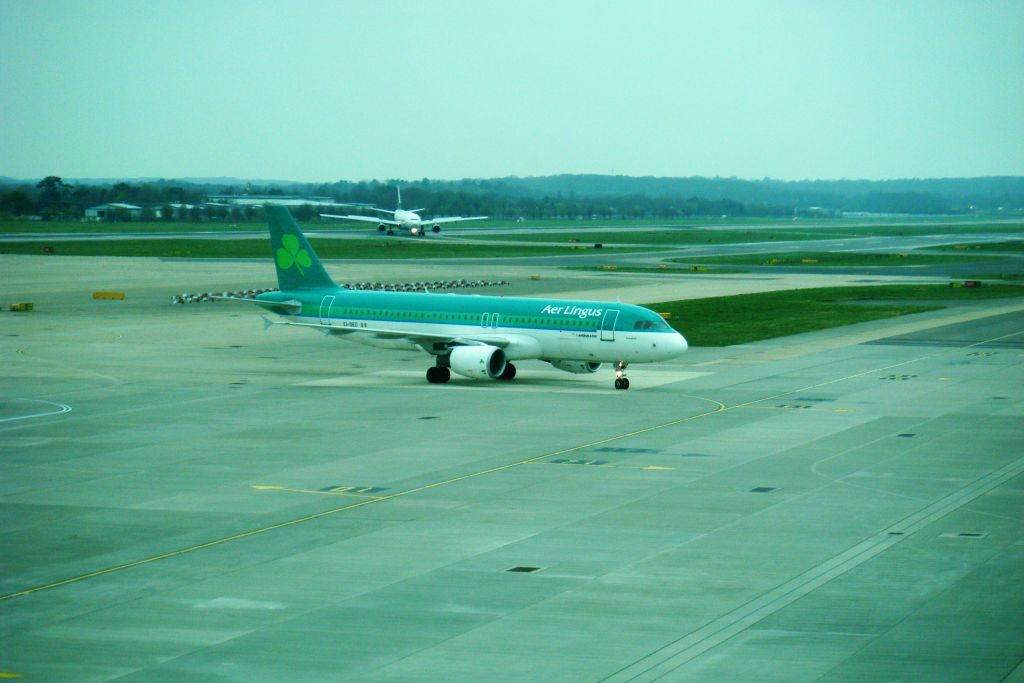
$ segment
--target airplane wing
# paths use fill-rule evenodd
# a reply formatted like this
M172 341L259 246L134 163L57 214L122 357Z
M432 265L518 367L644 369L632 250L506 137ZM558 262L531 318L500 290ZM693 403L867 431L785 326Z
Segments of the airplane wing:
M350 220L366 222L371 222L377 224L384 224L396 226L400 226L400 223L396 221L387 219L368 216L356 215L345 215L319 214L321 218L330 218Z
M356 333L371 334L380 339L405 339L422 346L431 346L438 343L454 346L477 345L488 345L503 348L513 343L512 339L499 335L484 334L480 335L463 335L457 336L419 332L413 332L373 326L363 327L339 327L316 322L304 322L282 321L265 319L266 324L295 326L319 328L325 332L341 335Z
M462 221L483 220L488 218L488 216L477 216L475 217L445 217L429 219L423 219L423 224L426 225L438 224Z

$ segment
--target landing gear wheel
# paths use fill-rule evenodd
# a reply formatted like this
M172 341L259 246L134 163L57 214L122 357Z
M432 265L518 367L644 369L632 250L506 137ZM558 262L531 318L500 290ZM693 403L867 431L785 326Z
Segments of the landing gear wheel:
M614 384L616 390L625 390L629 388L629 381L625 374L627 363L624 361L618 361L615 366L615 376L616 378Z
M429 383L447 383L450 379L451 374L449 369L445 367L434 366L427 369L426 378Z
M506 363L505 369L496 379L506 381L513 379L516 375L516 367L510 363Z
M393 229L388 229L387 231L387 235L392 236L394 236L395 233Z

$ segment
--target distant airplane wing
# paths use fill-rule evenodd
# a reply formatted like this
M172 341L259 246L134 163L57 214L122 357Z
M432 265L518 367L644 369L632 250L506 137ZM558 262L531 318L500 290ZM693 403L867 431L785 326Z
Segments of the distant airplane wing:
M474 217L445 217L429 219L422 219L423 224L427 225L447 223L463 221L482 220L487 219L489 216L478 216Z
M319 214L321 218L329 218L350 220L366 222L371 222L377 224L384 224L396 226L400 226L400 223L396 221L387 219L368 216L354 215L345 215Z

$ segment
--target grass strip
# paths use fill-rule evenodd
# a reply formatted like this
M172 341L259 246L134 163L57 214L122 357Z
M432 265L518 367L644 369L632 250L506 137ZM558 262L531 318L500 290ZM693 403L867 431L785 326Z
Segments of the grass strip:
M887 285L856 287L837 287L782 291L646 304L652 310L671 314L667 322L686 336L692 346L728 346L944 308L943 302L950 302L1024 296L1024 286L997 284L974 288L952 287L944 285Z
M632 230L597 232L576 231L568 232L546 232L485 235L477 234L463 236L474 241L503 240L522 242L559 242L570 243L573 239L583 245L599 243L610 244L691 245L752 243L757 242L833 239L837 236L828 232L764 230L725 230L683 227L666 230Z
M103 256L185 258L272 258L269 243L266 239L169 239L80 240L58 241L14 241L0 242L0 254L43 254L45 248L52 248L52 254L78 256ZM428 238L362 239L324 239L310 238L310 242L320 257L326 259L482 258L564 255L590 253L589 249L550 246L469 244L432 241ZM634 250L609 248L608 251L621 253Z
M690 275L697 273L724 273L733 274L750 272L737 268L719 268L697 265L686 267L653 267L608 265L606 266L567 266L568 270L622 273L655 274Z
M1024 240L1011 241L991 243L974 243L950 245L935 248L948 249L967 250L967 249L997 252L1004 252L1015 253L1024 252Z
M0 233L102 233L177 232L253 230L266 230L266 222L258 220L218 220L202 222L182 221L128 221L116 222L69 220L37 221L13 218L0 219ZM673 230L706 226L778 225L784 229L792 227L792 219L768 218L735 218L725 219L692 217L675 219L664 218L658 219L529 219L523 223L513 220L495 218L458 224L458 227L487 228L562 228L584 231L594 228L629 228L642 227ZM302 228L313 230L336 229L370 234L376 232L376 226L371 223L314 217L310 220L299 221ZM423 224L430 225L430 220L426 217Z
M835 252L787 252L781 253L738 254L721 256L682 258L670 259L675 263L775 266L788 267L892 267L999 260L999 256L963 255L918 253Z

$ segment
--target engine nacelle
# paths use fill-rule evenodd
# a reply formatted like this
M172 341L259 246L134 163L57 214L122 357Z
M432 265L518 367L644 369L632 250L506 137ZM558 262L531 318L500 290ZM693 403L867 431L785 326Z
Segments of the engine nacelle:
M436 224L434 225L433 225L431 229L435 234L440 232L442 230L441 229L440 225Z
M451 371L463 376L474 379L483 378L495 379L505 371L507 360L503 350L494 346L484 345L476 346L458 346L452 349L448 359Z
M558 360L548 361L554 367L563 371L575 374L589 374L597 372L602 366L601 362L581 361Z
M378 225L378 231L382 233L386 231L388 227L387 225L382 223Z

